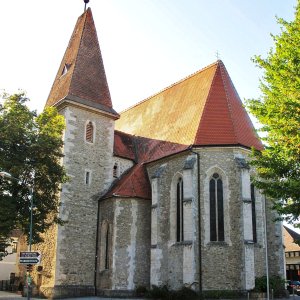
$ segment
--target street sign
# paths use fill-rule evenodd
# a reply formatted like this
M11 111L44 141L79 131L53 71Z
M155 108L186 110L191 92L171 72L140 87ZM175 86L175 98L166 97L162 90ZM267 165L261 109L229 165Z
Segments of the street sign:
M20 256L19 261L20 264L39 264L41 261L41 253L36 251L34 252L26 252L22 251L24 252L20 252Z

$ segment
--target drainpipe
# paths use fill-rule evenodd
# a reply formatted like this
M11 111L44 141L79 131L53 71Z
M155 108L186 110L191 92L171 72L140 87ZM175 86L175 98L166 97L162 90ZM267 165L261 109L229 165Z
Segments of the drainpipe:
M199 292L201 296L202 294L202 250L201 246L202 242L201 231L202 226L201 225L201 219L200 192L200 156L198 152L194 152L191 145L190 149L188 150L197 156L197 178L198 198L198 221L199 241Z
M96 236L96 240L95 257L94 275L94 282L95 296L97 296L97 272L98 258L99 246L98 248L99 232L99 226L100 208L100 200L98 200L97 211L97 219Z

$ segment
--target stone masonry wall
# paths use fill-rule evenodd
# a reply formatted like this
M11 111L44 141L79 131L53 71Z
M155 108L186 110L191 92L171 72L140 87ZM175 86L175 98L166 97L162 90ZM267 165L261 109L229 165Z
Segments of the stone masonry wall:
M64 138L64 155L63 162L70 180L69 182L63 185L61 195L60 217L67 222L64 226L58 226L57 239L55 274L54 283L54 297L56 293L62 295L70 295L75 293L74 287L85 287L90 294L94 287L95 265L96 239L97 213L97 208L99 196L107 190L112 181L112 169L113 165L112 158L114 121L105 116L70 106L60 112L64 115L66 122L66 128ZM89 120L94 124L95 136L94 143L87 143L85 140L85 126ZM86 172L89 172L89 184L86 183ZM64 291L69 289L70 293Z
M147 200L130 198L113 198L102 201L100 205L100 224L107 220L113 227L111 231L111 238L112 244L110 256L111 258L109 270L99 270L100 274L98 284L99 289L108 288L115 290L133 290L139 286L149 287L150 253L150 211L151 201ZM100 252L99 256L100 260L102 255ZM99 245L101 244L101 240L99 240Z
M250 177L238 166L237 159L248 159L250 151L242 148L222 147L214 148L210 147L197 149L200 159L201 245L201 251L200 255L202 264L201 277L203 290L221 289L243 290L254 286L254 278L265 274L264 211L262 197L257 191L256 198L257 243L251 243L252 234L249 225L252 229L250 207ZM198 179L196 163L190 176L185 175L185 166L189 156L194 154L186 152L148 165L148 171L149 177L152 181L152 209L151 284L162 285L166 284L176 290L184 285L199 288L199 254L197 186ZM209 205L209 180L213 173L217 173L222 177L224 202L224 220L225 242L210 242ZM188 213L188 219L194 219L188 226L192 229L188 239L181 242L174 242L174 235L176 222L172 221L174 212L174 202L177 198L172 195L172 186L180 176L186 181L192 181L184 189L188 188L190 196L184 201L184 212ZM269 246L276 254L276 258L271 259L275 263L274 270L280 270L280 247L279 228L269 223L268 235L273 241ZM190 278L186 274L194 274Z
M149 177L152 181L152 234L151 257L151 284L160 286L167 285L172 289L179 289L184 285L192 286L197 280L197 259L198 255L197 246L197 209L196 166L194 163L188 171L184 170L187 160L191 159L195 156L190 153L185 153L168 159L160 160L157 163L149 165L147 169ZM183 211L186 215L186 220L189 222L184 222L184 234L185 238L179 242L176 241L176 233L175 229L176 217L176 186L179 178L183 179L184 188L183 205Z

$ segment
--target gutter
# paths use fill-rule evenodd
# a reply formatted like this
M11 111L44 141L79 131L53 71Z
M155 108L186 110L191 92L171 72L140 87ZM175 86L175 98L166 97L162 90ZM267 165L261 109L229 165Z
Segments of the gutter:
M198 200L198 223L199 243L199 289L200 297L202 294L202 290L203 292L202 285L202 246L201 248L202 243L201 230L202 229L201 222L201 216L200 189L200 157L198 152L194 152L192 146L188 149L188 150L197 156L197 174Z
M97 296L97 272L98 258L99 246L98 248L99 236L99 228L100 210L100 200L98 200L97 209L97 220L96 225L97 223L96 234L96 240L95 257L94 274L94 282L95 296Z

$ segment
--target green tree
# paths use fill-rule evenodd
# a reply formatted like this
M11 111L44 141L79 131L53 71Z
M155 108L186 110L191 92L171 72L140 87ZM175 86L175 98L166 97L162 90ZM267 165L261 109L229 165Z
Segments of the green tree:
M65 171L60 162L63 156L62 151L63 144L62 139L62 135L64 128L64 118L58 114L56 109L52 107L48 107L39 115L29 109L26 105L27 99L24 93L11 95L3 94L2 99L3 104L0 107L0 171L4 171L10 174L19 180L12 180L0 175L0 242L5 240L13 229L18 228L28 235L30 220L30 188L32 187L34 191L33 196L33 244L42 240L42 233L54 223L64 223L58 216L59 200L58 196L61 184L67 180Z
M300 211L300 6L300 0L298 0L294 20L289 22L277 17L278 24L280 24L281 31L279 35L272 35L274 41L275 47L269 51L266 60L259 56L255 56L253 60L263 71L263 77L260 83L261 97L258 99L252 99L247 101L247 106L249 110L258 120L262 125L261 131L264 133L265 148L262 152L254 151L254 159L252 163L257 169L260 178L254 180L254 184L273 200L274 207L284 219L295 224L299 221Z

